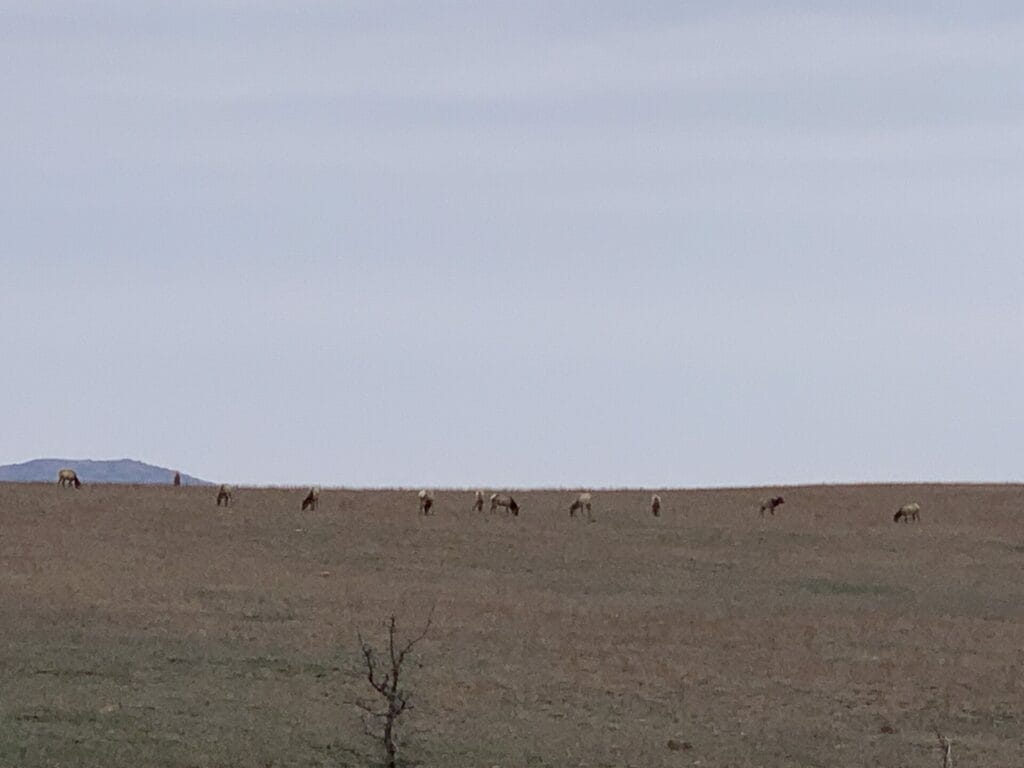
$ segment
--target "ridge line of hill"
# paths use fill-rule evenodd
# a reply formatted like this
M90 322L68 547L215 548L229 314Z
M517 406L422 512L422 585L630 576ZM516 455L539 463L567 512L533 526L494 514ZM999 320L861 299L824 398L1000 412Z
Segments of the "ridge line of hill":
M59 470L66 467L74 469L83 483L146 484L171 484L176 470L128 458L105 460L59 458L38 458L24 462L0 466L0 482L54 482ZM181 471L181 485L204 486L212 483Z

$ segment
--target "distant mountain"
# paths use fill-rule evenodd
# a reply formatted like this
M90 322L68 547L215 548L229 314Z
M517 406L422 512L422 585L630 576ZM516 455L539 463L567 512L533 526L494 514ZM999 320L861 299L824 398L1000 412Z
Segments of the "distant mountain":
M172 484L174 470L145 463L130 459L108 460L50 459L33 459L25 463L0 466L0 482L56 482L57 474L60 468L73 468L83 483ZM208 482L182 473L181 478L183 485L212 485Z

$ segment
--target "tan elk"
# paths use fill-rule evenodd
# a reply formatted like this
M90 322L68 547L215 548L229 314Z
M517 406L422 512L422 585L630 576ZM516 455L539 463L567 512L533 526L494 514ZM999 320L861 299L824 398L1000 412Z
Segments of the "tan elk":
M473 511L482 512L483 508L484 500L484 495L481 490L477 490L475 493L474 503L473 507Z
M659 517L661 513L661 497L657 494L653 494L651 498L650 508L653 516Z
M217 507L221 506L222 504L226 507L230 506L233 496L233 492L234 490L232 486L227 484L220 484L217 497Z
M920 506L918 503L909 503L901 506L894 515L894 522L899 522L901 517L905 523L912 519L916 522L919 522Z
M585 510L587 512L588 520L593 520L592 513L592 495L588 492L583 492L578 495L569 508L570 517L574 517L577 511Z
M419 505L419 509L422 514L427 515L431 514L431 509L434 503L434 493L430 490L425 489L418 492Z
M74 470L69 468L61 468L58 473L58 484L63 487L69 487L80 488L82 484Z
M518 516L519 512L519 506L511 495L501 494L496 493L491 495L490 500L490 512L494 512L499 507L503 507L507 513Z
M302 502L301 506L301 510L304 511L308 508L316 512L318 505L321 488L318 486L312 486L307 495Z

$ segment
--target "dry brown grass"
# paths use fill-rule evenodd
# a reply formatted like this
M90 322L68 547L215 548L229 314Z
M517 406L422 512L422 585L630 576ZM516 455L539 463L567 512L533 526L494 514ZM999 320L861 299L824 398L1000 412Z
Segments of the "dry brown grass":
M766 490L662 491L662 518L651 517L648 490L595 494L595 524L567 517L573 492L515 492L522 516L470 512L472 492L437 492L434 516L420 516L415 492L323 490L319 512L298 512L304 490L237 490L232 508L217 510L214 489L92 486L76 491L49 486L1 485L0 490L0 766L360 766L372 763L353 700L364 694L355 629L379 631L381 618L394 611L405 626L419 626L435 604L434 624L408 680L416 704L405 754L428 766L865 766L938 768L935 728L953 739L959 768L1024 765L1020 672L1024 667L1024 490L1017 486L787 487L785 506L761 523L756 506ZM893 510L911 499L922 503L921 524L893 525Z

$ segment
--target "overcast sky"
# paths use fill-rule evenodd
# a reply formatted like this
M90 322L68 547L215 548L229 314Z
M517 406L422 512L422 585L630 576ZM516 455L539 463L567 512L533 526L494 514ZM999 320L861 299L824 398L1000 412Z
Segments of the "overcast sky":
M216 481L363 485L648 485L693 486L885 480L1024 480L1024 12L1020 3L578 2L45 2L0 1L0 464L37 457L140 458Z

